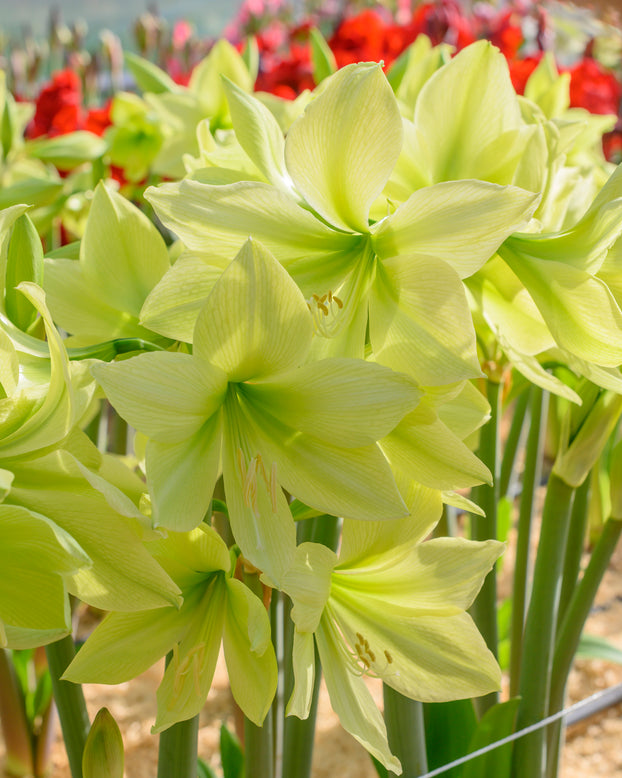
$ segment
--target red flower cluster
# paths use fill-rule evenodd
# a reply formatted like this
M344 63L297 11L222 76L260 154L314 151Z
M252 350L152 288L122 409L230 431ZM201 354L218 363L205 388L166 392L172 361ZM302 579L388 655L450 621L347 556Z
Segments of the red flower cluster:
M27 138L32 139L43 136L52 137L69 133L78 130L87 130L100 136L110 123L109 105L98 109L85 109L82 104L82 90L79 76L71 68L54 73L52 80L42 88L36 100L34 116L26 131Z

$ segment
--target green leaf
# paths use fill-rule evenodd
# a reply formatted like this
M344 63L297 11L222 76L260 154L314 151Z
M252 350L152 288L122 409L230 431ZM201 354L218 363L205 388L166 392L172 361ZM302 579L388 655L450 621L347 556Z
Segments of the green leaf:
M622 666L622 650L603 637L591 634L583 633L581 637L575 658L588 659L597 659L616 663Z
M224 778L244 778L244 757L240 743L236 736L222 723L220 731L220 749Z
M175 92L180 89L175 82L169 77L167 73L151 62L129 51L124 51L124 59L125 63L135 80L136 84L142 92L148 92L158 94L165 92Z
M337 64L334 55L322 33L318 28L314 27L310 31L309 35L311 46L311 55L313 66L313 76L314 82L318 85L325 79L337 71Z
M469 752L475 751L499 740L513 733L520 698L514 698L503 703L498 703L487 711L480 721L469 746ZM512 751L512 744L508 743L468 762L463 767L462 778L490 778L490 776L505 776L510 774Z
M429 770L435 769L465 755L472 737L477 727L477 719L471 699L460 700L438 703L424 703L423 707L425 726L427 761ZM459 767L446 772L443 778L459 778L460 774Z
M37 310L33 305L16 287L23 281L33 282L41 286L43 281L43 252L41 241L35 228L27 214L23 214L16 221L13 228L8 248L6 264L6 295L5 299L6 313L11 320L19 329L26 331L37 317Z
M93 161L102 157L108 149L108 144L104 139L88 131L77 131L55 137L32 141L26 144L26 150L32 156L44 162L52 164L62 170L67 170L88 161Z

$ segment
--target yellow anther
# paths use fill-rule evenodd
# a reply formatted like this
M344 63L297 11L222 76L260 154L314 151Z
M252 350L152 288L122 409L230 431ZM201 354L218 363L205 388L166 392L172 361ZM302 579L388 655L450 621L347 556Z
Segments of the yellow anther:
M385 649L384 652L384 654L388 664L392 664L393 663L393 659L392 656L389 652L389 651Z
M327 338L335 336L342 325L342 317L338 315L340 310L344 307L343 301L330 290L323 295L313 294L307 301L307 306L312 315L315 333Z

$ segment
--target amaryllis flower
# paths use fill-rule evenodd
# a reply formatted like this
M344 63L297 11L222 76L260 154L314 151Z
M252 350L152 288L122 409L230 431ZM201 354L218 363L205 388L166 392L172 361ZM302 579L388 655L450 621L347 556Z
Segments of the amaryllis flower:
M622 87L613 72L606 69L591 57L584 57L570 69L571 78L570 85L570 102L572 107L582 107L595 114L618 114L622 95Z

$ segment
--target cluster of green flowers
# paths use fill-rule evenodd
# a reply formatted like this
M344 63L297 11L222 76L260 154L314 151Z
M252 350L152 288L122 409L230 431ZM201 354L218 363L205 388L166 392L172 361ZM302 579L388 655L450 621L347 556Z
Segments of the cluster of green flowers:
M500 670L467 611L503 547L499 542L430 536L446 504L479 511L460 491L491 479L468 445L487 417L488 406L472 379L500 381L511 366L535 384L577 403L578 393L548 368L559 364L605 390L621 391L620 172L604 161L599 142L612 119L568 108L568 83L545 59L532 76L524 98L515 94L504 57L486 41L475 43L450 60L447 48L419 38L387 75L377 63L352 65L326 75L316 90L290 103L251 93L248 67L229 44L219 45L187 89L172 85L145 63L133 62L156 92L129 100L119 125L118 144L154 110L167 145L160 147L160 171L183 179L147 189L145 198L175 239L170 246L145 214L103 181L80 201L86 207L81 241L45 255L26 206L14 205L0 213L3 276L0 552L5 572L0 588L0 641L9 648L47 643L70 630L68 594L109 612L65 673L69 680L115 683L127 680L172 651L158 694L157 732L197 714L206 700L222 641L233 694L246 717L260 726L277 690L277 666L265 603L243 581L243 570L259 573L265 597L274 589L292 599L294 686L287 712L304 719L311 708L316 646L333 706L343 724L388 770L400 771L364 677L371 674L410 699L439 701L483 695L500 688ZM134 459L99 452L84 432L104 396L136 432ZM339 552L318 543L296 543L296 521L344 519ZM221 478L233 543L227 544L211 525L215 489Z

